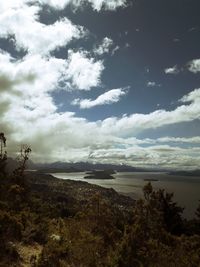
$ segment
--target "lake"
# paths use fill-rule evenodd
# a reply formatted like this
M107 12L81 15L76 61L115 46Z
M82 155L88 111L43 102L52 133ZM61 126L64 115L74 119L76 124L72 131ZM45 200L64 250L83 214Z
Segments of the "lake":
M200 200L200 177L178 176L170 175L166 173L160 172L124 172L120 172L113 175L116 178L112 180L102 180L92 179L88 180L84 179L85 173L81 172L79 173L52 173L53 176L59 178L64 179L68 179L80 181L85 181L90 183L95 184L108 188L114 188L117 192L128 195L136 199L137 199L143 196L142 190L143 186L147 183L144 179L156 179L159 181L153 181L152 186L156 189L165 189L168 193L174 192L174 199L180 206L185 207L183 215L188 218L193 218L196 209L198 205L198 200Z

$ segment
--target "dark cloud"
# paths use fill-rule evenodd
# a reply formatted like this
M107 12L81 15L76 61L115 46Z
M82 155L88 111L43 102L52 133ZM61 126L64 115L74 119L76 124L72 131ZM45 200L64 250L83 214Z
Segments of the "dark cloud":
M15 90L15 86L24 83L33 83L35 81L36 77L34 74L23 75L20 77L14 79L7 75L0 74L0 92L7 92L8 90L12 90L13 94L20 96L21 94L20 92Z

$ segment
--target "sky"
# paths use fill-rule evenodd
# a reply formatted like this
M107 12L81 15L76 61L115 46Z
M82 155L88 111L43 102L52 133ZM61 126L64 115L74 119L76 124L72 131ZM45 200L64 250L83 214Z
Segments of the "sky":
M15 156L21 144L29 144L32 149L31 159L37 162L50 162L59 161L74 162L83 161L103 163L124 164L139 167L167 169L200 169L200 14L200 0L35 0L12 0L0 2L0 132L4 132L7 138L7 148L9 155Z

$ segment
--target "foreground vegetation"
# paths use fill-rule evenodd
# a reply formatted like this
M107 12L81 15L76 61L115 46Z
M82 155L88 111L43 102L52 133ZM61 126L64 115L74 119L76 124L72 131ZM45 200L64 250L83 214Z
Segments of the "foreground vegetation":
M19 167L11 174L6 174L6 153L1 148L0 166L0 267L22 266L43 267L130 267L138 266L167 267L173 266L184 267L198 267L200 263L200 205L197 210L195 219L188 221L182 218L183 209L173 202L173 195L167 193L163 190L154 191L149 182L143 189L144 195L143 199L135 201L127 197L118 195L114 190L102 188L85 182L63 181L44 174L25 173L25 165L31 150L25 146L20 153Z

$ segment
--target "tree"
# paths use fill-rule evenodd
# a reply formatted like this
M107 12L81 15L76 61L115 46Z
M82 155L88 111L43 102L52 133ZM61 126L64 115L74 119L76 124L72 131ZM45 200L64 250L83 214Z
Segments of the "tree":
M1 147L0 154L0 159L2 159L4 155L4 153L3 148L6 147L6 139L4 133L0 133L0 149Z
M153 191L153 188L150 182L148 183L143 187L143 191L144 197L146 201L149 201L151 195Z
M177 235L178 235L182 234L183 228L183 224L182 215L184 208L178 206L176 202L173 201L173 193L166 193L164 189L160 189L157 191L153 191L150 198L151 205L155 207L162 215L165 229L172 234Z
M181 215L183 208L177 206L177 205L173 200L173 194L166 193L164 190L153 190L151 183L149 183L143 187L144 199L136 201L133 212L133 220L132 225L127 225L125 233L122 241L117 252L117 257L115 254L114 261L111 266L117 267L144 266L179 266L177 265L169 265L174 258L175 253L172 247L176 247L179 239L174 235L178 235L182 233L182 220ZM179 265L182 266L189 266L187 265Z
M6 174L5 170L7 158L7 153L5 149L6 147L6 138L3 132L1 132L0 135L0 174L1 172L4 176Z
M156 191L154 190L153 189L151 183L146 184L143 189L144 195L146 202L149 206L148 213L151 213L156 210L159 215L160 215L160 219L163 221L163 225L167 231L173 234L177 234L178 235L182 233L183 223L181 215L184 209L184 208L178 206L176 202L173 201L173 193L166 193L164 189L160 189Z
M18 159L19 165L19 166L14 172L14 174L21 176L25 175L24 174L25 169L27 160L29 159L29 154L31 153L31 149L28 145L24 144L26 145L21 145L20 154Z

